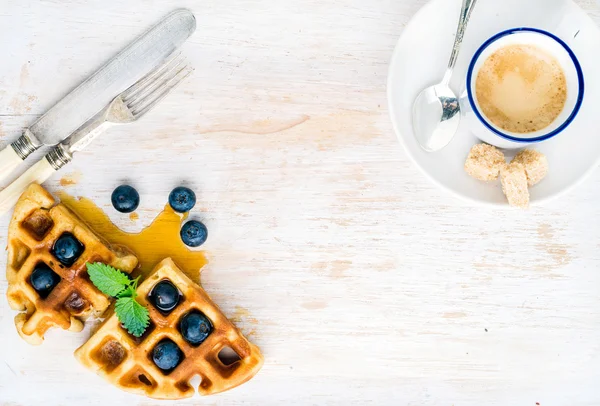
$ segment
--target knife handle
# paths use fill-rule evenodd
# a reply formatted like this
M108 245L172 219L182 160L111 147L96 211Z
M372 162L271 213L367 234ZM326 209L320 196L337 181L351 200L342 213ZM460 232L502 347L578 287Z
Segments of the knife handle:
M40 184L44 182L54 174L56 170L50 163L46 157L44 157L38 162L8 186L0 192L0 216L10 211L26 188L32 183L36 183Z
M4 181L23 161L15 151L12 145L7 145L0 153L0 182Z

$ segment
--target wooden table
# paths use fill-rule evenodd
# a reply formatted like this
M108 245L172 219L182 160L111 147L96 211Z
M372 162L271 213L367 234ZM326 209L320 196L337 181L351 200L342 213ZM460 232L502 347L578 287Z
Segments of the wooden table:
M79 180L75 185L60 185L60 175L47 182L48 189L92 198L125 230L140 230L163 208L170 189L182 182L190 183L200 196L194 216L206 222L211 234L205 248L211 262L203 271L202 284L229 317L262 349L266 362L261 372L247 384L218 396L181 402L185 404L212 404L537 405L596 405L600 403L600 245L598 233L600 210L600 171L566 197L530 211L474 208L429 184L402 149L393 133L386 106L386 76L391 52L403 28L424 0L197 0L165 1L1 0L0 11L0 144L15 140L21 130L132 39L176 6L190 7L198 18L198 29L184 49L197 70L191 80L141 123L112 130L76 159L63 173ZM89 330L81 334L53 331L42 346L32 348L17 336L6 300L7 281L0 275L0 405L139 405L164 404L121 392L81 367L71 354L85 340ZM135 184L142 197L139 222L117 214L110 206L111 189L125 181ZM580 0L580 4L600 23L600 11L593 0ZM1 232L0 245L6 246L6 231ZM6 230L8 218L3 217L0 229Z

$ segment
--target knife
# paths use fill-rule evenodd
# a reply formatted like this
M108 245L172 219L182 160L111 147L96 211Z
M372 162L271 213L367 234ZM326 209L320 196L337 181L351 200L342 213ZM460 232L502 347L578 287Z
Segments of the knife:
M57 145L105 107L112 99L155 68L182 45L196 29L196 22L193 13L186 9L180 9L171 13L132 43L61 100L26 130L19 139L0 151L0 181L2 181L14 171L29 155L40 147Z

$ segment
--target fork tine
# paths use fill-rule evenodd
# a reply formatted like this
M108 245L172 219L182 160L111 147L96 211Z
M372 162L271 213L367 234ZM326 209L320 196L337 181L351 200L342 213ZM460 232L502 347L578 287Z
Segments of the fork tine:
M145 98L143 105L139 105L135 108L130 107L132 113L136 119L140 118L154 107L165 97L188 77L192 73L194 69L189 67L184 67L177 74L166 82L159 88Z
M169 70L174 63L179 63L183 57L181 57L181 51L176 51L170 56L161 64L123 92L121 93L121 97L124 102L134 96L155 80L167 70Z
M152 81L147 84L132 95L123 100L130 108L140 104L143 100L166 83L174 76L187 66L187 61L183 58L179 58L167 66L165 68L158 76L153 77Z

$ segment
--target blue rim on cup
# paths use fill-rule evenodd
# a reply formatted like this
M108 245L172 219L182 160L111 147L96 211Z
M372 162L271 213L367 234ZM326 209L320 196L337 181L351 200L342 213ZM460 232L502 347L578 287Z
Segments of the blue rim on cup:
M520 143L534 143L543 141L551 138L557 135L563 131L570 125L577 115L582 105L584 94L584 78L581 66L577 58L569 46L562 40L553 34L546 31L534 28L522 27L511 29L498 33L486 41L477 51L474 55L470 63L467 74L466 87L470 106L479 121L489 130L495 134L509 141ZM559 126L547 134L531 138L514 136L501 131L489 122L480 111L474 98L472 89L473 85L473 75L475 67L482 53L492 44L504 37L514 34L527 32L543 35L552 39L562 46L571 59L577 74L578 89L578 93L576 101L568 118Z

